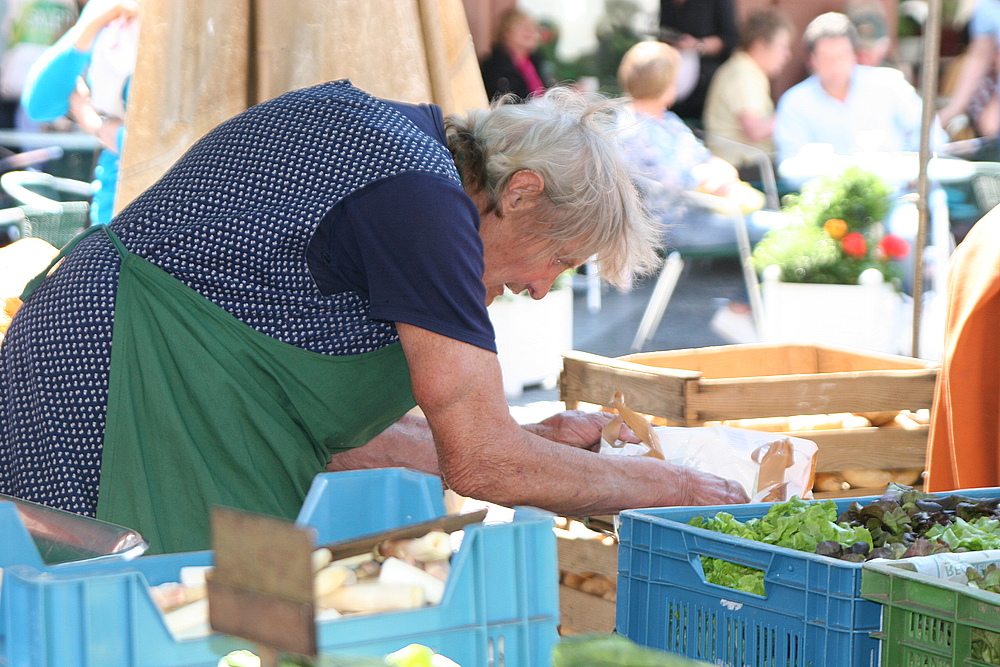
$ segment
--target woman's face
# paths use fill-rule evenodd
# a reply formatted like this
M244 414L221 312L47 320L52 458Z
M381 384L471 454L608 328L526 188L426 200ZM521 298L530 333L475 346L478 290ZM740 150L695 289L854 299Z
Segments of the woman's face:
M773 77L781 73L791 57L791 33L787 30L782 29L775 34L771 41L767 43L761 51L761 68L769 77Z
M538 48L541 38L541 32L534 20L529 17L523 17L512 24L507 32L504 39L505 45L512 51L520 55L528 55L534 52Z
M541 238L530 231L540 212L539 204L544 196L544 181L536 172L521 169L511 177L499 198L505 214L500 218L495 211L481 216L480 233L484 247L484 272L483 279L487 292L487 305L507 288L516 293L527 290L533 299L540 299L545 296L558 276L565 271L580 265L587 259L573 243L560 248L554 248L551 241ZM470 193L482 212L484 203L482 193Z
M483 280L487 290L487 305L504 292L505 286L515 293L527 291L532 298L537 300L545 296L561 273L580 265L586 260L551 248L551 242L523 232L525 221L508 215L504 219L496 221L491 234L484 234L484 250L485 268Z

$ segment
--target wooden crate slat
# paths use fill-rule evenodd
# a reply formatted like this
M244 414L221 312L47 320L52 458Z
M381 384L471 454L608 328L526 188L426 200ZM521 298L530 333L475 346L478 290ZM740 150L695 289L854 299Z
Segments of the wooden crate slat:
M560 618L561 628L564 633L586 633L591 632L608 633L615 630L615 622L616 602L582 592L564 585L559 585L560 605Z
M761 378L735 378L727 380L703 380L697 384L697 390L688 394L687 412L702 421L847 412L869 412L904 409L915 410L932 407L937 370L898 370Z
M817 345L817 373L836 372L892 370L927 369L939 367L939 363L910 357L869 351L853 350L828 346Z
M645 365L662 368L678 368L702 372L705 378L736 378L818 372L817 355L814 345L801 345L747 344L702 348L695 350L681 350L640 353L624 356L622 359Z
M929 427L922 425L919 429L887 428L873 427L858 429L804 431L788 433L793 436L811 440L818 445L816 473L855 469L918 468L925 464L927 441Z
M685 396L688 382L699 377L697 373L655 368L573 351L564 355L563 370L560 376L560 398L569 405L579 401L607 406L615 393L620 391L624 393L626 404L633 409L646 414L653 414L677 421L684 420Z
M860 371L923 369L937 367L937 363L910 357L831 346L807 344L771 344L732 345L630 354L619 359L662 368L678 368L700 371L707 378L765 377L775 375L852 372Z
M559 538L557 542L557 548L559 569L577 573L594 572L615 579L618 574L618 550L617 545L605 545L598 539L571 539Z

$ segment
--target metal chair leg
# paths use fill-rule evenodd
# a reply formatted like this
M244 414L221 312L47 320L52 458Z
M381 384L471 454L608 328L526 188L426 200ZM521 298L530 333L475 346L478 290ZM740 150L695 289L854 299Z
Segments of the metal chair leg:
M684 263L679 253L674 251L667 258L661 271L640 323L631 348L633 352L638 351L649 341L659 324L679 279Z

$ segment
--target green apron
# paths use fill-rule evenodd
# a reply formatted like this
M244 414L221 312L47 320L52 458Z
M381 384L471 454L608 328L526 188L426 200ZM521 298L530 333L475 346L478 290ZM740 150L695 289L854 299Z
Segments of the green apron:
M210 547L209 509L215 503L294 520L314 476L322 471L331 454L365 444L415 405L406 361L399 343L371 352L352 356L332 356L303 350L255 330L147 260L128 251L108 226L103 226L123 260L116 294L107 409L97 513L98 518L138 530L151 543L150 553L198 550Z

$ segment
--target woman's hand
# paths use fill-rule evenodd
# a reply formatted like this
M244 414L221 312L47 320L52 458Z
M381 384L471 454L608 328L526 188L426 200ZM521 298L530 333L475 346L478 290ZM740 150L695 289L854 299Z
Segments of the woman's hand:
M99 10L84 13L74 28L77 32L77 36L74 42L74 46L77 50L85 52L90 51L97 36L101 30L113 21L120 18L133 19L138 15L138 3L134 0L113 0L105 2ZM90 0L95 3L102 0Z
M552 441L597 452L600 448L602 429L617 416L606 412L588 412L577 410L571 410L558 413L536 424L523 425L525 430ZM628 427L623 424L618 437L621 441L636 443L641 441Z
M105 148L115 153L118 152L117 134L124 122L120 119L101 116L94 108L86 86L81 83L69 98L69 117L77 123L83 131L95 136Z
M665 463L663 464L674 469L676 483L682 500L673 504L697 506L708 505L741 504L749 502L750 498L743 486L736 481L686 467Z
M700 182L696 189L701 192L723 197L728 195L730 187L739 181L738 171L729 163L714 156L707 161L694 167L691 174Z

